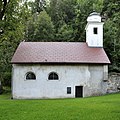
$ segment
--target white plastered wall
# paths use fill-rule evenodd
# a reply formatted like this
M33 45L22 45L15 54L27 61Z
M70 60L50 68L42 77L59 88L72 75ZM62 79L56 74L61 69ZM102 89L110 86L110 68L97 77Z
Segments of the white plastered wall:
M88 23L86 27L86 41L89 47L103 47L103 23ZM93 31L94 28L97 28L98 30L98 34L94 34Z
M72 65L42 65L38 64L34 65L18 65L14 64L13 67L12 87L12 95L14 99L30 99L49 98L74 98L75 96L75 86L83 86L83 97L91 96L93 95L104 94L106 91L102 89L103 85L104 73L105 69L107 69L108 68L103 66L105 65L84 65L80 64ZM25 77L26 73L29 72L29 71L34 72L36 76L36 80L26 80ZM48 80L48 74L53 71L57 73L59 77L59 80ZM67 94L67 87L71 87L71 94Z

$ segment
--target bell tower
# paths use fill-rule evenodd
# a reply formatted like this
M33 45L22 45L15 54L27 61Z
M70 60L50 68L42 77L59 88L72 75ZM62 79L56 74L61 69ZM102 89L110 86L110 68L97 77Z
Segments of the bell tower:
M87 24L85 29L86 31L86 41L89 47L103 47L103 26L104 22L103 24L102 19L99 13L95 12L94 12L90 14L87 19Z

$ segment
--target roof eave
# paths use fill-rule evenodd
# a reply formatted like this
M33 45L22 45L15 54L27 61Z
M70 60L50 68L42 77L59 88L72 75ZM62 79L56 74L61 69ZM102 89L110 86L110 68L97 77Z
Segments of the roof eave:
M11 62L11 64L112 64L109 62Z

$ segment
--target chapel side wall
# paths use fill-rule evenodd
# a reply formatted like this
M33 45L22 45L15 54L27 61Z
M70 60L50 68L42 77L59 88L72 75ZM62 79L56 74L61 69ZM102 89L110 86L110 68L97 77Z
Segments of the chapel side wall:
M102 94L106 91L102 90L103 84L104 72L104 66L102 65L94 66L96 65L13 65L13 85L12 90L13 98L16 99L30 99L49 98L74 98L75 96L75 86L83 86L83 97L91 96L96 95ZM59 80L48 80L48 74L53 71L56 72L57 72L59 76ZM25 74L30 71L35 73L36 75L36 80L26 80L25 78ZM67 87L71 87L71 94L67 94Z
M108 70L108 65L96 65L98 66L94 65L89 65L90 77L89 83L87 85L84 90L85 90L85 96L98 96L104 94L106 94L107 88L106 90L107 86L106 88L106 82L105 84L104 80L108 79L108 72L107 74Z

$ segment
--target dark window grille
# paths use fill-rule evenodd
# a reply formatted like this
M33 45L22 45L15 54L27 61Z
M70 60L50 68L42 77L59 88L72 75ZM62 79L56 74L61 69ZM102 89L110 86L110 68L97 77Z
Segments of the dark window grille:
M67 94L71 94L71 87L67 87Z
M48 80L58 80L59 78L57 74L58 73L52 72L51 72L48 77Z
M36 77L34 73L32 72L28 72L26 75L26 80L36 80Z

